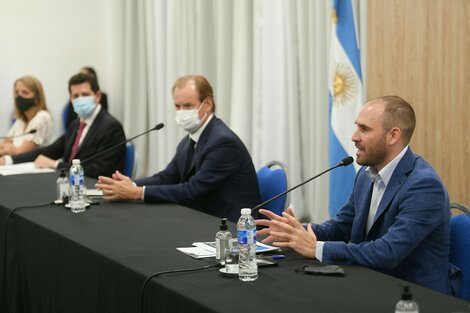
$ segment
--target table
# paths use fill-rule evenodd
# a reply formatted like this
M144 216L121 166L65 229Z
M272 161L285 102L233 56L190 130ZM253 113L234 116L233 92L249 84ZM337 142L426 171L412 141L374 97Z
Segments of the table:
M213 263L212 259L197 260L180 253L174 248L188 246L195 241L213 240L220 222L218 218L180 206L171 204L151 205L135 202L106 202L90 207L85 213L75 214L61 206L47 205L43 207L21 208L14 211L6 226L6 217L15 207L48 204L55 198L55 183L58 173L0 177L0 240L1 250L0 265L7 270L1 272L0 308L5 312L100 312L140 312L141 285L151 273L174 269L201 267ZM277 267L260 269L258 281L245 283L236 279L224 277L214 268L197 272L168 274L152 279L145 289L144 306L146 312L287 312L393 312L395 304L399 299L403 281L359 266L345 266L346 277L322 277L293 272L294 270L312 262L291 251L285 251L286 259L280 261ZM469 303L410 283L412 292L422 312L468 312ZM230 222L229 229L235 234L235 225ZM8 242L4 250L5 234Z

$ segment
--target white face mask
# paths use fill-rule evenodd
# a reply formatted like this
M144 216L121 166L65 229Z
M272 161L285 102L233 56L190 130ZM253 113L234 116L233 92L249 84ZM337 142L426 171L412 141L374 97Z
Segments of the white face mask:
M205 102L205 100L204 100L199 108L199 109L184 110L182 109L176 111L175 118L176 123L185 130L191 134L197 131L200 127L202 123L202 121L199 117L199 112ZM203 120L205 116L206 115L204 115Z

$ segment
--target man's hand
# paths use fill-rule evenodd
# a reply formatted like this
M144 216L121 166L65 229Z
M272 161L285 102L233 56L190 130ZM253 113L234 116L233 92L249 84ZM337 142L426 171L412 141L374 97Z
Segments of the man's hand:
M112 178L115 180L122 181L126 180L130 182L132 182L132 180L128 177L124 175L118 171L114 171L116 172L112 174Z
M265 215L271 220L256 220L256 224L268 227L257 232L260 235L268 234L269 236L261 242L266 243L272 242L274 246L291 248L303 256L311 258L315 258L316 246L316 237L312 229L311 224L308 224L307 231L300 222L296 218L292 210L290 207L287 211L282 213L282 217L263 209L258 212Z
M57 166L57 161L43 155L39 155L35 160L34 163L37 168L54 168L54 170Z
M103 191L103 195L104 199L111 200L127 199L132 200L140 200L142 197L142 187L136 187L130 178L122 174L117 170L112 176L112 178L103 176L98 176L98 183L94 186L98 189Z
M262 235L270 235L261 242L266 243L267 243L275 241L280 241L280 239L279 238L275 238L269 234L271 231L276 229L276 225L273 224L274 221L278 221L282 223L286 223L287 225L288 221L287 218L283 217L277 215L271 211L263 209L259 209L259 213L268 217L270 219L259 219L255 221L257 226L258 225L267 227L257 231L257 236ZM292 215L294 215L293 211L289 208L287 212Z

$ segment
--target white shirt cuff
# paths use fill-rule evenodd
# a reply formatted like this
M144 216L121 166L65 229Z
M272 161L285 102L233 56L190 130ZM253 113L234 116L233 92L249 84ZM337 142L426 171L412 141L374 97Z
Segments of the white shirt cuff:
M142 186L142 191L141 200L144 201L145 199L145 186ZM132 182L135 187L138 187L136 183L134 182Z
M13 160L11 156L9 155L4 155L3 158L4 156L5 165L11 165L13 164Z
M322 262L323 250L324 242L322 241L317 241L316 246L315 257L321 262Z

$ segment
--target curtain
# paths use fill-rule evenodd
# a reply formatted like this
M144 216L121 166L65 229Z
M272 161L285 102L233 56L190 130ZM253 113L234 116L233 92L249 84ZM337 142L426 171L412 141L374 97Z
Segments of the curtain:
M197 74L205 75L214 88L217 116L223 119L244 142L251 154L256 169L273 159L287 164L289 185L296 185L328 167L328 61L331 3L326 1L294 0L127 0L122 3L125 7L124 56L124 106L123 123L128 137L150 128L160 121L166 124L163 129L134 141L137 153L137 177L150 175L164 168L174 155L176 146L185 133L175 125L171 85L180 75ZM328 218L328 175L324 176L292 192L291 199L295 212L303 220L322 221Z

